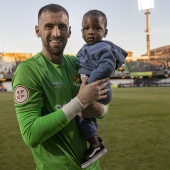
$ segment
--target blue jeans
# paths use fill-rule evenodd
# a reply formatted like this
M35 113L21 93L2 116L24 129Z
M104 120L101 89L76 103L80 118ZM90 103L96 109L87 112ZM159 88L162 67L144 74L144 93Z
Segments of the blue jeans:
M99 125L96 120L96 118L81 118L77 116L78 123L83 135L86 139L86 140L92 137L93 136L97 136L98 134L97 130Z

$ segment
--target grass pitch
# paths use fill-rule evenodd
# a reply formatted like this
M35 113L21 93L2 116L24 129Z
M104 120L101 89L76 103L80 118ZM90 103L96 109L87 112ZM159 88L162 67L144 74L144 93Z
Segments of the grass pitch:
M170 87L152 87L144 88L140 88L121 88L113 89L113 99L110 105L110 110L108 115L103 120L99 120L100 125L99 128L99 134L102 138L108 151L109 152L100 159L102 170L170 170L170 131ZM33 170L35 167L30 150L22 140L17 121L13 104L13 97L12 93L0 92L0 165L0 170Z

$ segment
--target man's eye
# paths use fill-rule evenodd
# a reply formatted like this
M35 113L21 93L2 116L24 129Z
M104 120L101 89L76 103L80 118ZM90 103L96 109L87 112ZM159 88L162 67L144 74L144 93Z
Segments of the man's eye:
M64 30L68 27L64 25L63 25L59 25L59 29L62 30Z
M46 25L45 28L46 29L48 30L53 28L53 25Z

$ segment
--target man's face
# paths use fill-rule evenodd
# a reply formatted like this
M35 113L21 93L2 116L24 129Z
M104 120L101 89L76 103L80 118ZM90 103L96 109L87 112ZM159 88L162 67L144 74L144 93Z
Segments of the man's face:
M36 33L38 37L41 37L43 49L43 51L46 56L51 55L58 56L62 56L63 54L64 49L67 43L67 41L71 34L71 31L69 25L69 20L66 14L62 11L57 12L55 13L48 11L44 12L43 12L39 19L38 24L39 25L35 27Z
M106 36L107 34L107 29L105 28L104 21L103 17L94 16L90 15L91 16L86 16L83 21L82 24L82 37L84 38L85 42L91 45L92 45L102 40L102 38Z

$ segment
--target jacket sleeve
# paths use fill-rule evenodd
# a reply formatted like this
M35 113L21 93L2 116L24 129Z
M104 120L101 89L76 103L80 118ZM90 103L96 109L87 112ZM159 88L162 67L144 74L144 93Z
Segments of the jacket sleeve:
M100 79L106 78L110 77L113 72L115 71L116 65L116 57L115 57L117 54L116 50L111 48L108 46L105 47L100 50L95 54L98 59L98 61L95 68L91 73L89 78L88 79L88 83L90 83Z

